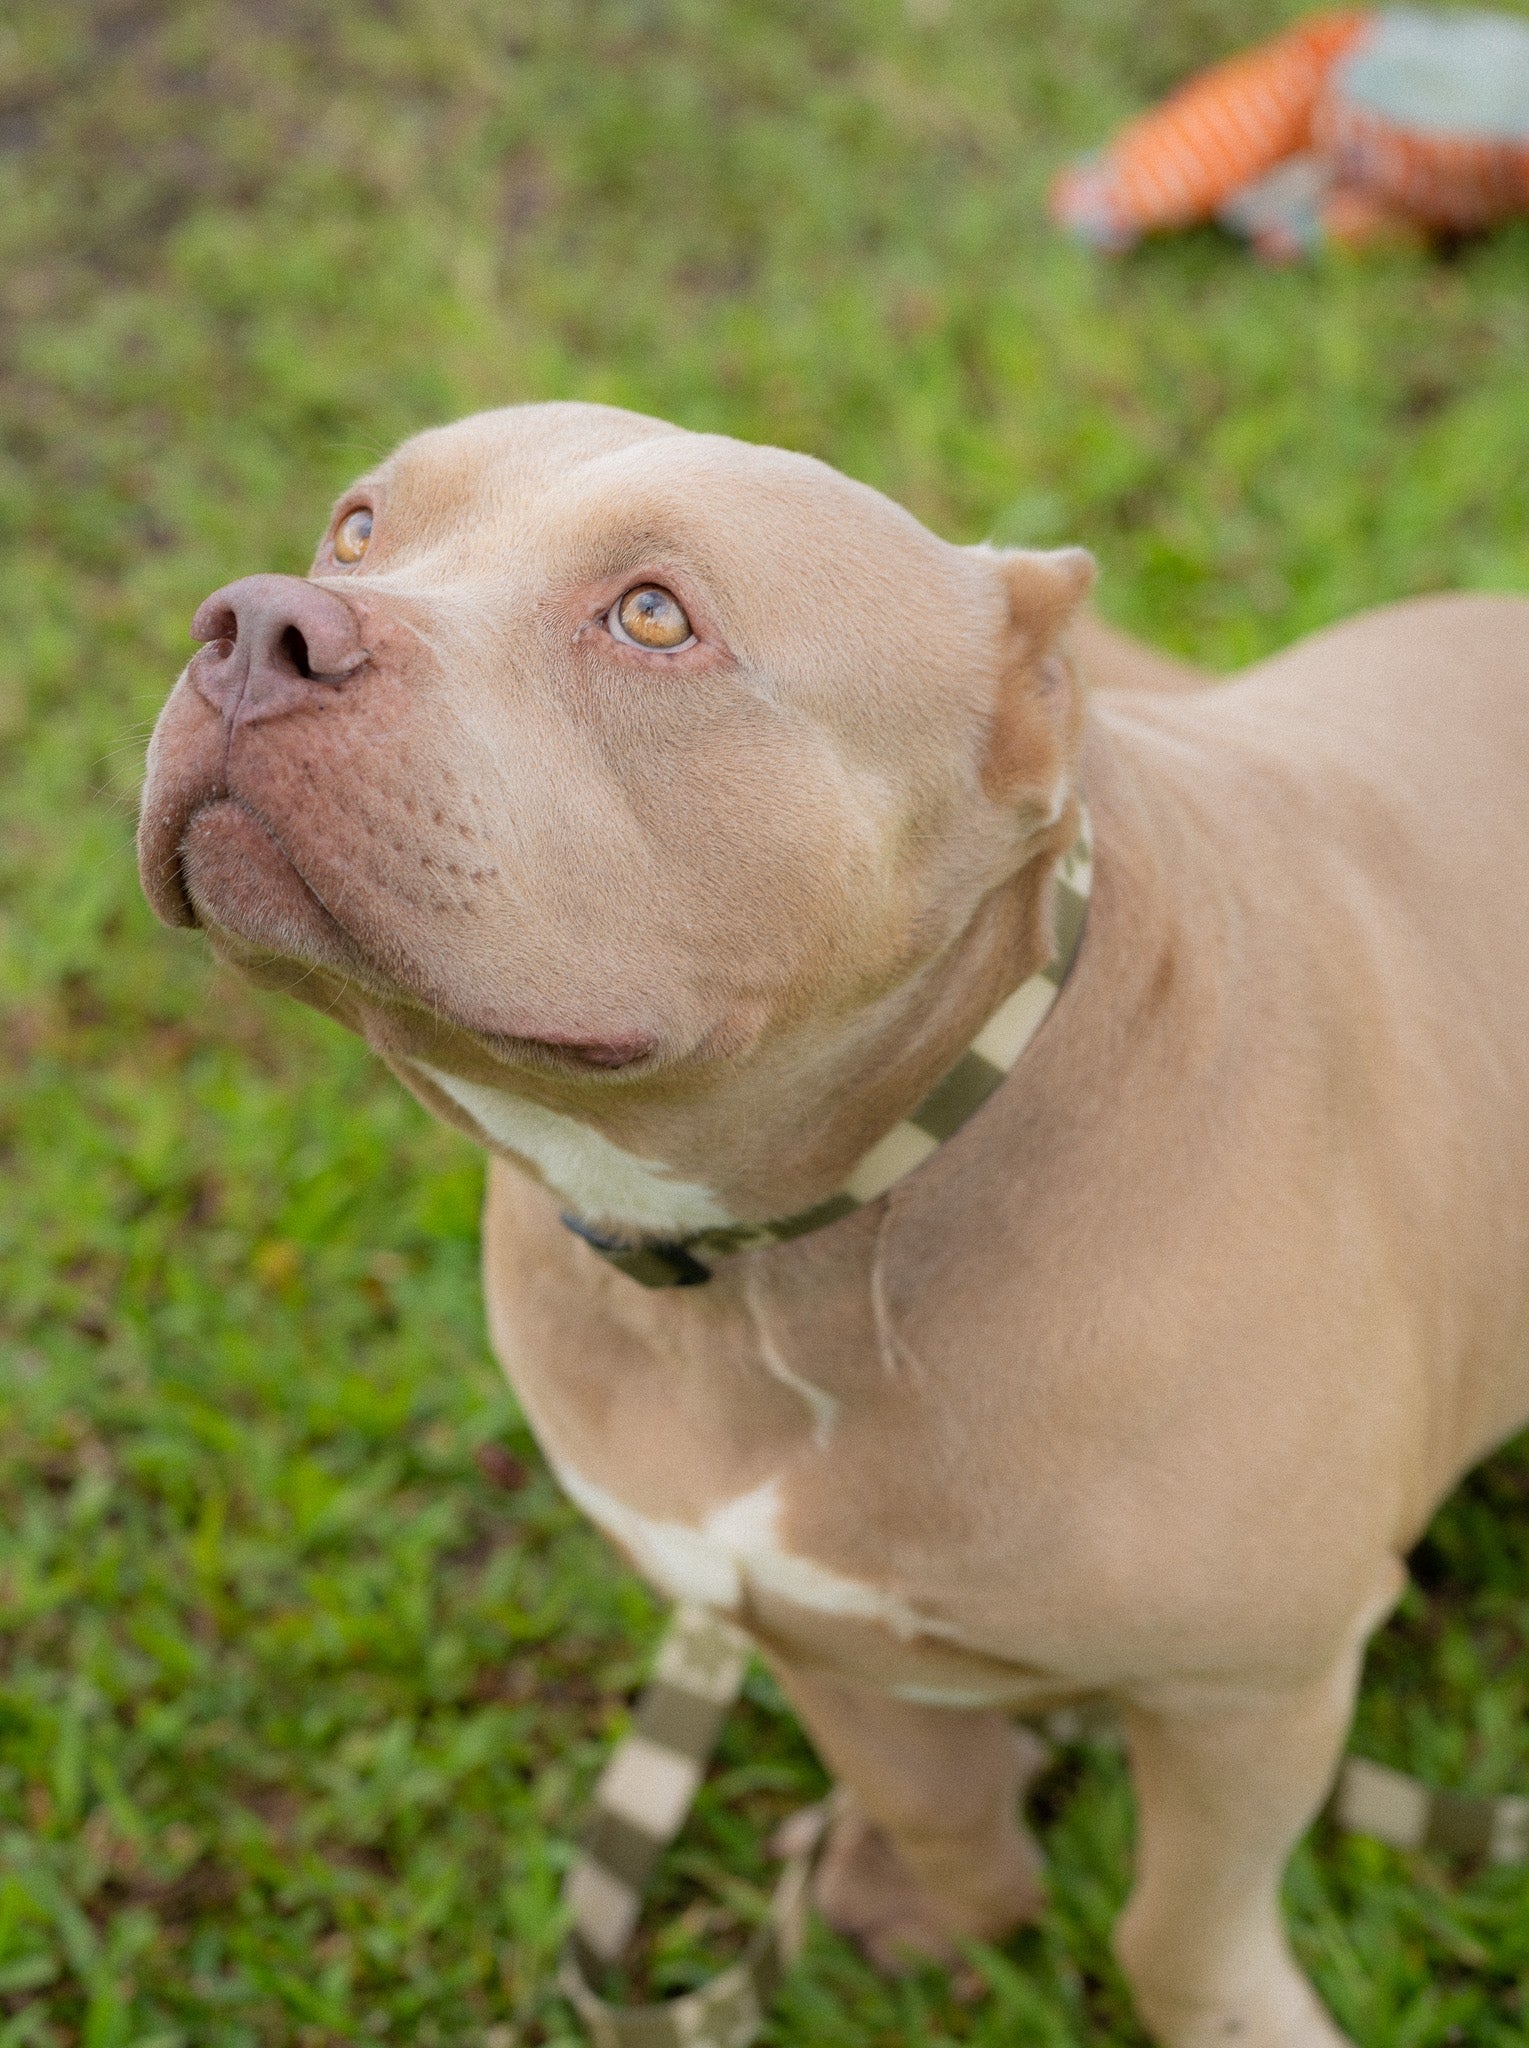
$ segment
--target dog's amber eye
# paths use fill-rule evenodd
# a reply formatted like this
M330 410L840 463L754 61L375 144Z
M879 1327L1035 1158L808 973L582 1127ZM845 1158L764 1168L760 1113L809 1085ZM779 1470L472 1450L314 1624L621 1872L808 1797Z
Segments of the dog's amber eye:
M617 637L646 649L672 651L686 645L694 636L689 618L672 594L659 585L635 586L620 599L611 616L611 623Z
M372 531L373 515L367 508L358 508L347 515L337 528L333 543L333 553L338 561L349 564L360 560L367 550Z

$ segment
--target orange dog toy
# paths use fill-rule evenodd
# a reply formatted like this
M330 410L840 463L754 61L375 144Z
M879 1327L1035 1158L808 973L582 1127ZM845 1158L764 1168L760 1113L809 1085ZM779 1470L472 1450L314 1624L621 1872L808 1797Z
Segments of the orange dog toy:
M1485 13L1435 14L1399 9L1318 13L1263 45L1201 72L1157 108L1131 122L1105 153L1064 170L1049 195L1053 219L1096 247L1124 250L1143 234L1217 218L1249 235L1264 254L1287 257L1328 237L1352 241L1389 224L1468 230L1529 209L1529 23Z

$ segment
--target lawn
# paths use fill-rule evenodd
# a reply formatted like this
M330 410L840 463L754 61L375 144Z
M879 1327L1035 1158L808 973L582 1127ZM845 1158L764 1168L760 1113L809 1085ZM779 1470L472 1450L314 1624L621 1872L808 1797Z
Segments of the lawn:
M1529 588L1529 223L1436 260L1407 252L1273 273L1207 232L1104 266L1050 236L1038 211L1047 170L1201 60L1236 48L1294 10L1245 0L963 0L906 14L897 0L22 1L0 27L0 1600L0 2048L563 2042L572 2024L551 1983L567 1829L642 1670L661 1612L557 1495L487 1354L474 1278L481 1165L334 1027L233 984L139 900L130 845L144 740L206 590L253 568L302 569L338 487L406 431L486 404L581 395L815 452L894 494L952 538L1082 539L1100 555L1104 611L1188 654L1228 665L1368 603L1445 586ZM888 1988L821 1931L780 2006L774 2039L793 2048L956 2041L1024 2048L1140 2043L1106 1941L1129 1872L1130 1802L1117 1756L1098 1744L1065 1751L1036 1801L1055 1876L1045 1924L981 1960L994 1995L959 2006L937 1972ZM1323 1822L1295 1861L1288 1891L1300 1952L1363 2048L1509 2048L1529 2031L1529 1873L1483 1872L1338 1836ZM1404 1611L1374 1647L1356 1741L1371 1754L1471 1791L1529 1790L1529 1456L1521 1447L1473 1479L1426 1540ZM680 1985L761 1899L765 1824L821 1784L810 1755L759 1677L677 1867L689 1905L648 1957L655 1981Z

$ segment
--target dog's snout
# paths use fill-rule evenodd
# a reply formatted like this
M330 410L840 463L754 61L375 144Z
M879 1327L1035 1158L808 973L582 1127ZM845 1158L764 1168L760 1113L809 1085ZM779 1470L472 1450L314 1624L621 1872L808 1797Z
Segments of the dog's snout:
M205 643L190 667L195 688L233 725L293 710L338 687L368 660L355 616L339 596L296 577L264 573L231 583L204 600L192 622L192 636Z

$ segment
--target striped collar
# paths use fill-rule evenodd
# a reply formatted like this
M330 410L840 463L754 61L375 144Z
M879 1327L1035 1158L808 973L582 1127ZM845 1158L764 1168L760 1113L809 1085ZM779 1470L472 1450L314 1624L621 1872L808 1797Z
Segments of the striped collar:
M709 1228L680 1238L634 1240L610 1236L566 1212L561 1220L613 1266L650 1289L697 1285L712 1276L709 1261L761 1245L796 1238L829 1224L878 1199L966 1123L997 1088L1039 1030L1075 960L1081 942L1092 881L1092 837L1087 807L1080 806L1079 833L1057 870L1054 914L1055 950L1050 961L1006 997L962 1055L910 1113L865 1153L840 1192L804 1211L774 1222Z

